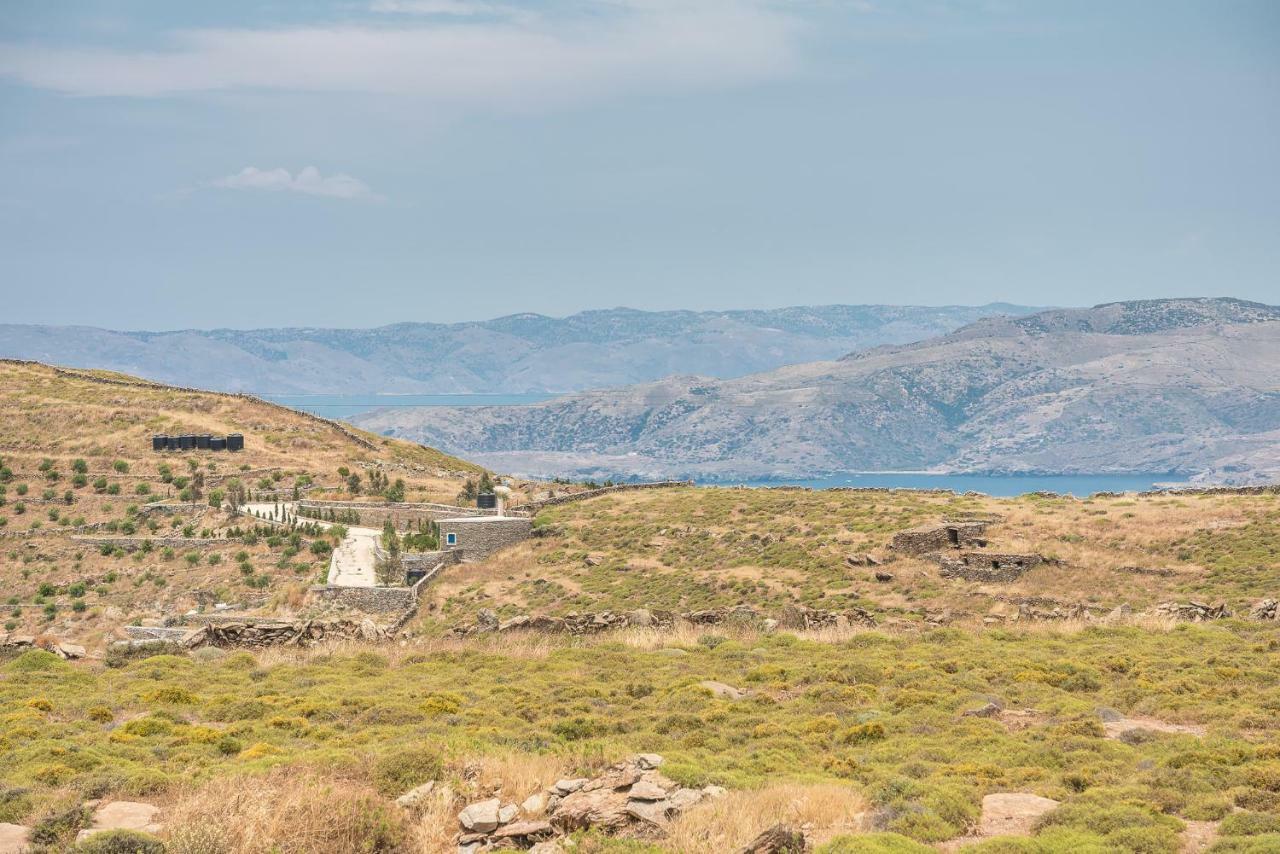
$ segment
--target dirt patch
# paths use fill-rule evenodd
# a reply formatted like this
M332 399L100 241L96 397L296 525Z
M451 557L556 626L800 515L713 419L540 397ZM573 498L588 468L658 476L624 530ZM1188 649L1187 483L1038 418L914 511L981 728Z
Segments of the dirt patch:
M981 818L974 834L943 843L939 848L945 852L961 851L965 846L977 843L989 838L1001 836L1030 836L1038 818L1060 805L1058 801L1027 793L994 793L983 797Z
M1183 734L1199 736L1204 736L1206 731L1202 726L1174 724L1147 717L1125 717L1115 720L1104 721L1103 726L1107 738L1119 739L1129 733L1137 731L1144 731L1169 734Z
M1198 854L1209 850L1218 838L1218 830L1219 822L1213 821L1184 821L1186 828L1181 836L1181 854Z

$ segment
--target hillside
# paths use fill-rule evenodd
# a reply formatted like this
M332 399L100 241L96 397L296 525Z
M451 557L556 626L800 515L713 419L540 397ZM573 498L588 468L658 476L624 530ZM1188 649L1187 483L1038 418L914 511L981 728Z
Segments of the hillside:
M149 332L121 332L94 328L0 325L0 356L117 370L183 385L222 390L285 393L428 393L561 392L649 381L681 372L733 377L795 363L832 358L856 349L927 339L986 316L1028 314L1035 309L1005 304L980 306L822 306L753 311L697 312L650 312L622 309L585 312L561 319L526 313L482 322L448 324L404 323L373 329L280 329Z
M374 471L404 482L408 500L453 502L464 480L480 471L476 466L422 446L380 437L248 397L176 388L123 375L0 361L0 575L10 609L4 621L4 632L41 633L98 644L121 624L145 620L157 621L223 601L262 611L290 610L310 583L324 582L333 543L321 536L294 537L253 530L252 520L230 514L221 498L237 483L264 502L318 489L342 498L346 483L339 469L354 471L368 481ZM239 452L152 452L152 433L243 433L246 448ZM152 540L134 551L110 546L120 537Z
M839 360L798 365L731 380L682 376L643 385L572 395L528 407L386 411L363 414L355 422L372 431L426 442L506 470L538 475L666 476L714 478L795 477L842 471L911 470L1080 473L1169 472L1225 483L1264 480L1280 474L1280 308L1226 299L1184 299L1125 303L985 320L932 340L853 353Z

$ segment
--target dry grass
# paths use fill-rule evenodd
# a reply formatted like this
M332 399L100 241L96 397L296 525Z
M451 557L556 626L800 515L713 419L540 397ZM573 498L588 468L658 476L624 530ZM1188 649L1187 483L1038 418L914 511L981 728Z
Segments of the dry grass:
M358 782L322 777L307 769L283 768L255 778L223 777L183 793L164 817L169 830L168 849L173 854L335 854L403 851L410 840L410 829L402 813L382 800L374 790Z
M762 831L778 823L804 827L810 839L820 844L839 834L859 832L864 829L869 808L862 796L853 788L836 784L800 784L786 783L753 790L731 792L690 809L671 824L669 839L664 842L671 850L691 854L739 850Z

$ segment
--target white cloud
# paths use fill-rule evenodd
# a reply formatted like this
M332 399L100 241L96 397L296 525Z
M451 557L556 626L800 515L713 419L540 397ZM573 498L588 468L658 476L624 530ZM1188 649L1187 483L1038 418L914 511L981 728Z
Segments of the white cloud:
M250 165L239 172L211 182L210 186L224 189L286 191L341 199L374 201L384 198L373 192L364 182L349 175L338 173L325 177L313 166L307 166L294 175L284 168L264 170Z
M0 74L17 78L29 85L75 95L152 97L243 89L394 94L463 107L519 110L635 92L679 92L769 79L790 72L796 65L798 23L792 16L757 0L593 0L583 13L555 16L446 16L442 18L382 19L377 22L275 29L206 29L172 34L168 49L57 48L0 43ZM422 8L453 9L466 5L458 0L425 0Z

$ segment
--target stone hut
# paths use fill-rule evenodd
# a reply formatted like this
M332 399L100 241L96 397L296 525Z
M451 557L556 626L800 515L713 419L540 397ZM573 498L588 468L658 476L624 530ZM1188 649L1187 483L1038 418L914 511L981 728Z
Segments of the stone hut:
M460 549L463 561L468 562L484 559L494 552L522 541L530 537L532 533L532 520L526 517L474 516L439 521L440 537L440 547L447 551Z
M899 532L894 535L891 548L901 553L911 555L919 555L966 547L984 547L987 541L984 536L989 523L985 521L951 521L936 525L918 527Z

